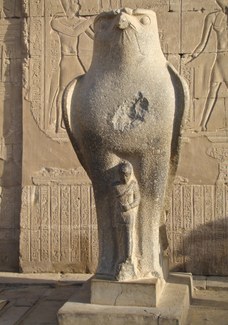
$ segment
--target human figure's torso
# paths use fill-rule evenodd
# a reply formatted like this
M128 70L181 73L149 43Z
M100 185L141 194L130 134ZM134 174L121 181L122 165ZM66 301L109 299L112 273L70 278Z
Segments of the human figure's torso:
M217 38L217 51L219 52L223 52L228 50L228 18L226 14L224 12L220 11L220 12L216 14L213 25L213 30L215 31Z
M117 193L119 201L119 202L121 205L125 205L132 204L134 201L134 199L135 183L136 182L132 181L128 184L119 185L117 188Z
M77 30L77 26L81 24L85 19L83 18L74 17L73 19L70 19L66 17L61 17L63 18L57 18L61 24L63 29L58 31L59 36L61 45L61 53L65 55L77 55L78 39ZM74 30L75 34L71 36L67 35L67 33L66 29L70 29L68 28L72 28L72 33Z

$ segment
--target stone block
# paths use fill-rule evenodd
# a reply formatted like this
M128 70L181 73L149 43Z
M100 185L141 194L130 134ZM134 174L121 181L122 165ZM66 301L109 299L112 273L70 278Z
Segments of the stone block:
M169 0L169 11L173 12L174 11L180 12L178 11L180 11L181 1L179 0Z
M19 255L18 248L18 240L12 239L14 238L10 238L8 239L0 240L0 249L1 253L0 260L0 267L1 271L13 271L17 270L18 266L18 253Z
M90 304L84 300L82 294L76 295L69 300L58 312L58 319L59 325L97 325L95 324L104 325L108 324L111 325L123 325L127 324L136 325L179 325L184 325L186 320L189 306L189 286L185 284L167 283L164 289L157 307L114 306L111 306L94 304ZM111 296L113 291L110 291Z
M153 307L157 306L160 297L165 284L165 282L161 280L156 278L139 280L129 282L119 281L107 281L103 280L93 279L91 283L91 303L100 305L121 306L136 306Z
M158 315L154 314L150 309L141 308L137 307L121 307L107 306L97 305L83 304L70 302L63 306L60 310L58 317L59 325L88 325L92 324L107 325L105 324L114 325L122 325L129 324L134 325L138 324L149 325L158 325Z
M160 11L157 14L158 24L159 34L162 50L165 55L168 54L178 54L180 51L180 17L178 12L174 12Z
M215 2L216 1L200 0L183 0L182 3L182 10L185 11L201 12L208 11L214 11L218 9L218 7Z
M228 290L228 278L226 277L212 276L208 276L206 280L206 286L207 290L220 290L225 291L223 290Z
M193 278L194 288L202 290L206 290L206 278L207 280L206 276L194 276Z
M189 289L189 298L191 301L191 297L192 297L194 292L193 289L194 289L193 282L192 274L191 273L181 272L173 272L169 274L168 282L171 283L182 285L187 285Z

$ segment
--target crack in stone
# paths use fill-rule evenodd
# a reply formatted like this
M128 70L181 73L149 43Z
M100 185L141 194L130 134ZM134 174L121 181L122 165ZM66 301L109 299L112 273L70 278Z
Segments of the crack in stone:
M117 294L117 295L114 302L114 306L116 306L117 300L123 293L123 290L121 285L121 290L119 294Z

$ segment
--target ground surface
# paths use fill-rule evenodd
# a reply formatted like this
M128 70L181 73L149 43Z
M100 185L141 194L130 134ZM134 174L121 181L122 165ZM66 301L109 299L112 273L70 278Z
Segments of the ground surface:
M221 290L217 291L205 290L195 290L194 295L191 306L189 311L188 320L186 325L228 325L228 290L225 291Z
M81 290L83 282L90 277L87 275L59 275L45 274L41 275L0 273L0 325L57 325L57 320L56 315L61 306L76 292ZM194 295L188 318L186 325L228 325L228 278L220 278L216 277L204 278L195 278L194 285L198 288L194 290Z

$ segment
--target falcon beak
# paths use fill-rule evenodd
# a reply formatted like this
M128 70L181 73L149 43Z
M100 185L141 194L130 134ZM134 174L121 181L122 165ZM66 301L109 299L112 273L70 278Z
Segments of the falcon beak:
M128 28L130 25L130 23L126 14L122 12L121 14L120 12L118 19L116 23L116 25L118 28L123 30Z

